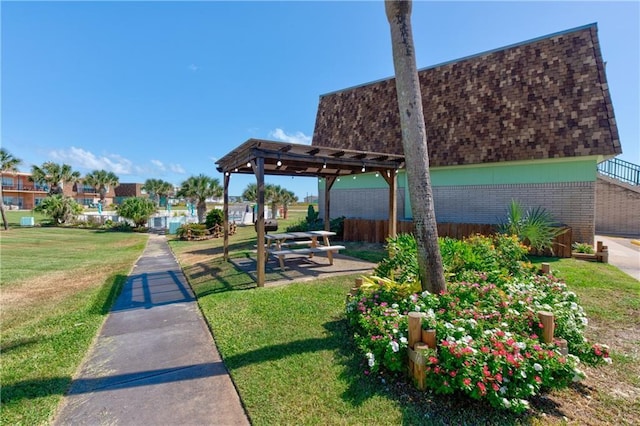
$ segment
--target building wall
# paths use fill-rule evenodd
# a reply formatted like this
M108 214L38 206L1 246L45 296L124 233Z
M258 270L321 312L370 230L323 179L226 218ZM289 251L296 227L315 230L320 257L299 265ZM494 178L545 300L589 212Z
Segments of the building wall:
M640 188L635 187L604 177L598 177L596 184L595 196L596 200L596 210L595 229L598 234L621 235L640 236Z
M501 222L512 199L518 200L524 208L544 208L560 223L573 227L573 241L592 243L595 230L595 185L597 156L571 160L561 159L441 168L431 168L431 175L436 217L438 222L495 224ZM372 174L358 175L356 179L344 178L334 184L331 191L331 217L344 216L354 218L383 219L388 217L388 186L382 177ZM398 176L398 210L400 219L412 219L410 197L405 174L402 170ZM324 185L320 181L319 188L320 199L319 206L322 211L324 200Z

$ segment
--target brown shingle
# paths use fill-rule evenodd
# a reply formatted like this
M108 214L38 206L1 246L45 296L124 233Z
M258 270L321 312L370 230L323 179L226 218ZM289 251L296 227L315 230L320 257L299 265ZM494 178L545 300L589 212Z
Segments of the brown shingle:
M584 27L419 71L431 166L438 166L595 155L612 156L620 153L621 149L598 41L596 24ZM312 145L338 148L402 154L401 130L394 78L320 96Z

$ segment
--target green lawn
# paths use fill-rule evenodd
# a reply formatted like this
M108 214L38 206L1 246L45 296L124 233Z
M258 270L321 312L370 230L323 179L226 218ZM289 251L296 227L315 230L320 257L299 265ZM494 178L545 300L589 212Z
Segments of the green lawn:
M135 261L143 250L148 236L142 234L106 232L66 228L18 228L0 232L2 251L0 267L2 290L0 297L2 307L0 380L2 384L0 424L12 425L17 424L28 425L49 423L59 401L70 385L72 376L81 362Z
M563 423L565 414L579 424L593 422L615 422L622 418L640 420L640 406L610 391L608 382L599 380L597 376L612 377L638 392L640 388L637 378L640 374L638 351L640 343L636 334L627 346L608 341L613 335L598 330L640 329L640 284L610 265L584 263L569 259L532 259L536 261L550 261L557 272L582 299L595 327L588 335L596 340L612 344L614 365L594 370L595 382L548 395L533 401L533 410L523 417L497 412L486 405L456 398L421 394L386 377L368 377L363 374L362 359L353 346L343 312L345 296L356 275L247 291L233 291L255 287L249 277L221 259L221 239L197 243L171 242L198 297L200 305L253 423L257 425L288 424L536 424ZM232 256L246 256L255 243L255 231L245 228L231 238ZM348 242L345 253L377 262L385 253L382 245L363 245ZM585 391L591 385L595 391Z

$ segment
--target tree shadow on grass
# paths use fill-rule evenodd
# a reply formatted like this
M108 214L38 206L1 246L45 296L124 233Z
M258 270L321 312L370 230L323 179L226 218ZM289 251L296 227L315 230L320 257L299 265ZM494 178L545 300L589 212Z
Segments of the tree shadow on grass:
M16 403L24 399L33 399L45 397L52 395L64 395L67 390L70 386L72 380L71 377L53 377L33 380L25 380L13 384L9 383L7 384L3 383L2 390L0 394L0 401L1 405Z

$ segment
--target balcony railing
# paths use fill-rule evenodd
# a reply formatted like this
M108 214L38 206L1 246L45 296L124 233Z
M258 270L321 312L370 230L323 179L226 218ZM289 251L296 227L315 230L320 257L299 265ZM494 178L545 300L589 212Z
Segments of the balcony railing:
M20 185L3 185L2 187L3 191L19 191L40 192L48 192L49 188L45 186L32 186L22 185L18 184Z
M635 185L640 185L640 165L639 165L615 158L599 163L597 167L599 173L609 177L614 178L628 184Z

